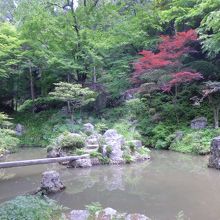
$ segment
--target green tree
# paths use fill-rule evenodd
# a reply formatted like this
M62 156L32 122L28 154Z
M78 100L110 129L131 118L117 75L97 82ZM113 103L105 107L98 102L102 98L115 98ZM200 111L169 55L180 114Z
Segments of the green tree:
M62 101L67 102L68 110L71 115L71 119L73 120L73 114L75 110L89 103L90 102L95 101L96 93L88 88L83 88L82 85L78 84L74 84L63 82L58 82L60 83L55 83L55 87L56 85L54 92L51 92L50 95L57 99Z

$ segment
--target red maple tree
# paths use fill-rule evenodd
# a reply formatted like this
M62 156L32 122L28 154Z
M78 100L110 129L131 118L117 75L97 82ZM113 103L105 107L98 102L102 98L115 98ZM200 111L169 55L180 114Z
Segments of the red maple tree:
M170 82L169 80L165 85L161 86L161 89L165 92L170 92L172 87L180 85L180 84L190 82L194 80L199 80L203 78L203 77L200 73L196 72L192 73L194 72L181 71L183 72L178 72L174 74L172 74Z
M138 60L134 65L135 70L131 80L136 86L140 86L143 82L142 78L144 74L149 73L151 74L152 70L165 68L170 67L176 67L176 69L180 69L181 64L180 57L189 52L194 51L189 45L189 42L196 41L197 39L197 34L195 30L191 29L185 32L178 32L173 36L168 36L162 35L161 37L162 41L158 44L158 52L156 53L148 50L144 50L139 53L142 57L138 59ZM179 72L170 74L171 78L171 81L167 82L167 85L163 85L164 91L169 91L173 85L191 81L197 79L201 78L201 74L188 71L181 71Z

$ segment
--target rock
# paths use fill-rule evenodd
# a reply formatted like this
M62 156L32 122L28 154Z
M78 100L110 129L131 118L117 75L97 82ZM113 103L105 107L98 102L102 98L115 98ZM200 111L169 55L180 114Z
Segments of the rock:
M191 128L194 129L203 129L207 127L207 118L203 117L197 117L199 118L195 118L195 119L191 121Z
M90 214L88 210L72 210L70 213L70 220L90 220L88 219L97 220L150 220L150 218L149 218L144 215L136 213L134 214L119 213L114 209L110 208L106 208L102 210L95 213L95 215L91 213Z
M69 166L76 168L88 168L92 166L91 160L90 158L86 158L84 159L79 159L74 161L70 161L69 164Z
M91 162L92 166L102 165L101 164L101 163L99 159L97 158L91 158Z
M96 98L96 100L94 104L94 109L99 112L100 111L105 108L106 108L107 102L107 93L103 92L99 94Z
M142 147L143 146L141 141L139 140L133 140L129 142L130 144L134 145L135 148L138 149Z
M89 211L87 210L72 210L70 214L70 220L85 220L89 219Z
M101 211L96 213L96 220L110 220L115 219L115 217L117 213L117 211L111 208L105 208L105 209Z
M178 141L177 142L182 140L182 139L184 136L184 132L182 131L176 131L174 135L175 135L174 140L174 141Z
M136 152L133 157L134 161L139 162L146 161L144 160L149 160L150 158L150 156L148 155L138 154L140 153Z
M17 124L15 128L16 135L18 136L22 136L25 132L25 127L23 125L19 124Z
M126 220L151 220L149 218L144 215L140 214L130 214L126 216L125 219Z
M86 147L90 149L97 148L99 145L99 141L101 137L101 135L99 134L93 134L89 136L86 140Z
M60 111L60 114L64 116L68 116L69 114L67 106L63 106Z
M94 132L94 127L91 123L87 123L83 125L84 132L87 134L93 134Z
M50 148L52 149L48 149L47 152L47 158L51 158L62 157L66 156L66 153L59 148Z
M220 136L217 137L216 137L212 140L211 147L211 152L209 160L208 167L219 169L220 169Z
M111 148L112 149L110 155L110 159L114 161L120 161L122 160L123 152L121 148L125 143L125 141L122 135L119 135L116 130L112 129L108 129L104 134L103 137L105 141L105 145Z
M60 191L64 189L65 187L62 182L61 182L59 173L56 171L47 171L42 174L41 188L40 186L41 191L44 191L46 194L59 192Z

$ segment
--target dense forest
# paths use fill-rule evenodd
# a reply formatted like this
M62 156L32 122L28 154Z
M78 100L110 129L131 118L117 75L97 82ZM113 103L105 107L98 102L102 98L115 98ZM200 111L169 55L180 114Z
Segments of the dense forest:
M134 125L148 147L165 148L172 148L173 133L177 130L182 130L189 134L184 141L181 146L173 146L174 150L204 153L208 151L209 140L216 131L209 131L214 127L219 128L219 116L220 100L218 99L220 87L218 81L220 77L219 48L220 43L219 26L219 1L215 0L159 0L151 1L147 0L139 1L95 1L89 0L72 2L68 1L30 1L26 0L12 1L1 0L0 55L0 78L1 82L0 95L0 101L1 111L14 118L14 122L18 122L27 126L26 136L22 137L21 145L46 146L54 135L67 129L55 114L54 109L60 109L68 103L68 113L76 115L71 118L83 117L89 112L99 127L105 127L113 124L123 130L122 126L130 128L126 121L135 121ZM185 149L187 142L191 142L194 138L188 128L191 120L199 116L208 117L209 128L198 135L196 142L204 138L203 143L197 145L192 149ZM10 126L5 114L1 114L1 133L9 133ZM88 88L87 98L78 102L72 97L83 88ZM6 136L2 134L1 147L18 144L16 139L4 140ZM58 123L62 124L60 131L54 132L50 130ZM67 93L76 85L78 86L72 94ZM93 103L88 106L88 99L94 98ZM58 93L52 94L55 88L59 89ZM91 91L97 93L92 95ZM63 85L58 84L63 81Z
M54 140L61 135L66 135L65 148L71 140L70 133L79 133L85 123L90 123L102 134L109 129L114 129L125 137L129 141L140 139L143 144L143 149L153 148L202 155L210 154L210 146L212 139L220 134L219 124L220 94L220 0L214 0L32 0L0 0L0 157L10 152L15 152L25 147L40 147L50 149L54 144ZM129 152L125 156L127 162L133 161ZM83 154L83 150L77 149L77 155ZM102 158L105 164L110 161ZM81 146L81 139L76 143Z

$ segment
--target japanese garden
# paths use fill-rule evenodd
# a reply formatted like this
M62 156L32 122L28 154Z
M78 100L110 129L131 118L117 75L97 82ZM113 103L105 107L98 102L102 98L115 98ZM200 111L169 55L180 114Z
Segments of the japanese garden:
M220 123L220 0L0 0L0 220L176 220L218 220L220 216L219 204L220 200Z

